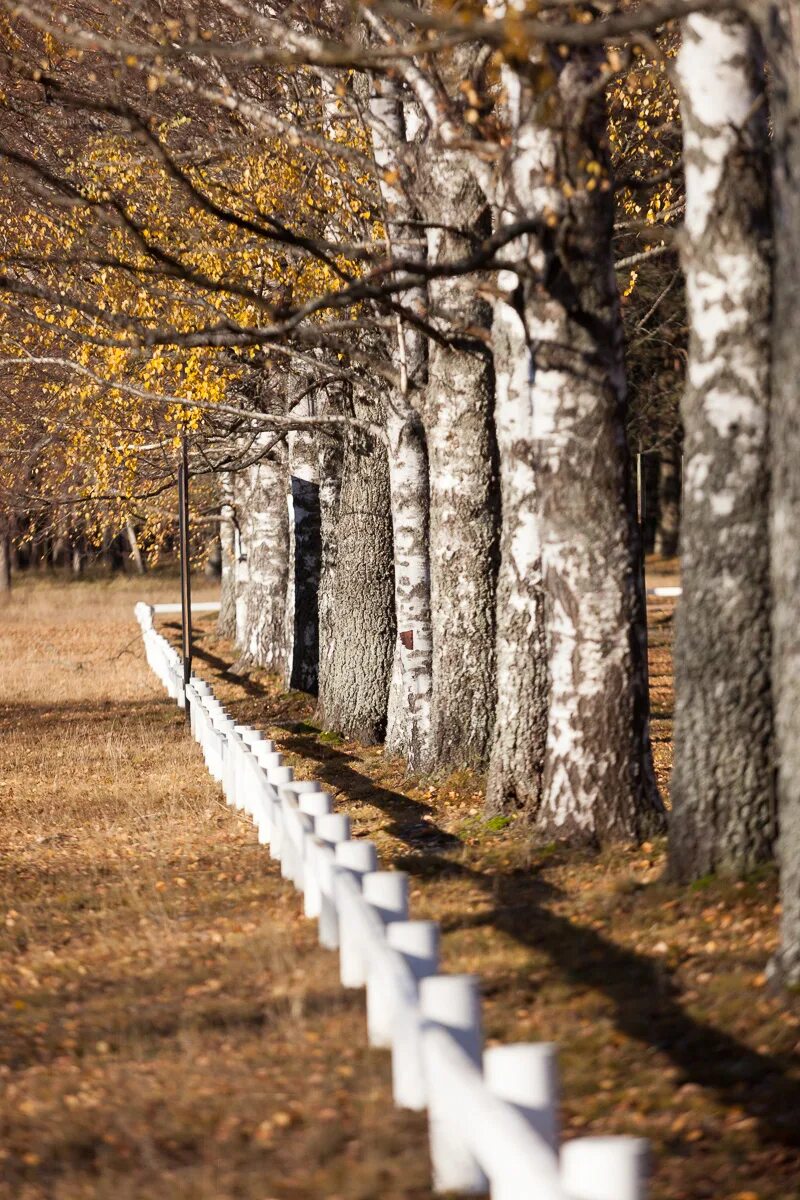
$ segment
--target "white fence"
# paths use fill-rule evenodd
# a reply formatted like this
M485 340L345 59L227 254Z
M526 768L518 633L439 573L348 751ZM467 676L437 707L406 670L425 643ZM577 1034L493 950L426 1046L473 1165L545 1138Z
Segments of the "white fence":
M555 1047L550 1043L497 1046L483 1052L478 984L475 976L438 974L439 930L436 922L408 919L408 875L379 869L374 842L352 838L348 814L333 811L331 798L316 782L296 780L271 741L251 726L235 724L207 683L193 676L184 696L181 656L153 627L153 608L140 602L135 610L143 635L147 661L180 708L190 704L191 728L213 777L220 782L228 804L251 815L261 842L302 895L305 915L318 921L320 945L339 951L341 983L348 988L365 987L369 1044L391 1050L394 1104L428 1112L430 1148L435 1191L491 1195L492 1200L644 1200L648 1143L635 1137L584 1137L558 1145Z

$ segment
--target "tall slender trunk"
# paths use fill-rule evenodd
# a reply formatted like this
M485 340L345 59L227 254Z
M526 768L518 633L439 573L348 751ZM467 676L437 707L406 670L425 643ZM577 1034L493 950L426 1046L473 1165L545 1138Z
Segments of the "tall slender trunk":
M323 433L319 440L320 572L318 600L319 657L318 662L318 692L320 699L316 719L324 724L323 702L325 689L320 681L327 677L324 665L332 654L336 635L335 587L338 544L338 518L344 456L343 443L339 436L331 437ZM327 411L333 410L333 402L326 397L322 404Z
M430 762L433 647L429 558L429 465L423 424L412 398L424 386L426 371L426 347L421 335L398 320L392 355L402 384L386 400L387 447L393 530L393 553L397 639L395 645L387 716L386 745L389 752L404 755L412 771ZM373 148L392 252L420 253L414 242L414 208L400 183L388 182L398 176L406 141L406 123L399 89L394 81L374 79L368 110ZM407 294L404 303L424 308L427 300L423 289Z
M682 533L682 599L678 610L675 653L676 709L669 858L672 875L685 881L715 871L739 874L772 857L775 833L768 529L768 426L771 293L768 137L760 40L748 22L728 14L713 17L697 14L686 19L676 68L681 92L686 180L686 212L683 256L691 334L687 382L682 404L685 476Z
M220 611L217 623L217 632L222 638L233 639L236 633L236 520L234 504L234 478L231 472L224 472L219 475L221 580L220 585Z
M547 736L548 680L536 478L532 466L529 358L523 322L513 305L499 299L494 309L493 334L496 382L495 421L499 449L502 510L501 560L497 588L496 661L497 706L486 793L488 812L516 813L535 818L541 801L543 768Z
M130 519L126 521L126 535L129 546L130 556L134 564L137 573L140 575L146 574L146 566L141 552L133 523Z
M663 441L659 455L658 470L658 511L654 545L656 554L670 559L678 553L681 510L681 445L677 434L670 434Z
M387 720L386 750L405 755L410 769L416 770L429 760L431 716L432 663L431 599L428 546L429 520L428 465L424 433L420 419L412 409L396 407L387 414L388 461L392 512L395 602L397 635Z
M763 30L771 67L771 95L773 127L773 227L780 234L774 266L774 308L772 345L770 447L772 496L770 545L773 601L772 616L773 648L772 671L778 775L781 889L781 946L773 968L789 984L800 985L800 669L800 622L797 617L800 597L800 412L796 390L800 375L800 307L797 294L800 277L800 11L788 0L773 0L763 9Z
M380 741L385 734L388 696L396 631L393 596L392 539L389 475L385 447L369 433L349 434L345 445L336 529L336 559L329 613L325 615L333 627L333 637L321 647L318 714L322 723L328 728L369 744Z
M613 207L604 109L598 84L601 53L575 50L558 64L558 81L544 98L518 74L512 104L514 131L502 201L503 221L537 218L537 236L520 239L515 279L500 280L525 326L529 385L530 463L536 487L537 519L531 522L532 554L538 537L541 552L547 631L549 690L548 724L541 801L530 819L538 834L590 843L639 840L664 820L653 771L649 732L643 585L625 429L625 380L622 356L622 329L611 254Z
M7 593L11 591L12 585L12 558L10 533L6 522L1 522L0 527L0 593Z
M428 354L428 380L424 404L430 479L430 560L433 639L432 735L429 767L482 766L488 758L495 716L495 594L499 552L499 500L497 454L493 422L494 383L490 356L476 336L474 353L431 341ZM467 256L487 219L486 201L469 168L458 156L441 154L427 173L424 213L428 226L428 255L431 265ZM473 330L489 329L490 308L462 278L432 280L428 287L432 314L466 338Z
M236 475L235 502L239 534L236 604L236 641L240 651L236 670L257 666L282 674L286 662L284 629L288 560L288 522L285 493L286 451L284 443L278 443L258 461ZM273 433L259 434L253 448L265 450L275 439Z
M286 682L288 687L316 694L318 681L319 631L318 596L319 592L321 548L319 482L319 466L315 434L295 431L288 435L288 456L289 564L286 611ZM291 409L297 415L314 415L310 398L306 397Z

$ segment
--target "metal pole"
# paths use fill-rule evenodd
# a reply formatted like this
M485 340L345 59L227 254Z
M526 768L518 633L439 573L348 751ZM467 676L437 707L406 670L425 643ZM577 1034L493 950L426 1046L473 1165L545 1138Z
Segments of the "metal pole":
M188 450L186 433L183 432L181 440L181 456L178 471L181 585L182 629L183 679L185 694L191 677L192 650L191 600L189 529ZM190 707L187 696L185 703L185 718L188 724L191 719Z

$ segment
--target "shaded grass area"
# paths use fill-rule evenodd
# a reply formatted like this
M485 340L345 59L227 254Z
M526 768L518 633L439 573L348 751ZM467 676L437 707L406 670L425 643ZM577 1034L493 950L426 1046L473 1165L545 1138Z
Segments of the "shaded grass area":
M131 609L136 598L174 598L174 579L77 584L27 580L0 613L3 670L0 676L0 886L2 894L0 937L0 1197L17 1200L189 1198L195 1199L429 1197L424 1119L391 1109L388 1058L366 1050L362 998L339 988L336 958L317 949L313 927L299 916L297 899L255 843L252 826L226 809L175 709L147 670Z
M531 846L520 823L487 822L483 816L483 780L467 771L433 782L406 776L402 763L316 728L311 698L283 691L277 681L255 671L243 682L227 670L236 655L215 634L212 619L202 622L198 664L239 718L268 730L304 777L319 778L353 815L356 833L376 839L382 859L412 873L412 915L441 920L446 968L480 972L487 1040L551 1040L559 1043L564 1089L562 1119L566 1136L628 1132L651 1138L657 1163L651 1192L656 1200L796 1200L800 1193L800 1016L796 1002L771 996L765 987L764 966L775 945L777 912L776 879L768 870L740 884L711 879L683 890L663 882L665 847L661 841L593 856L552 846ZM659 783L666 795L671 761L673 601L658 599L650 607L650 666L654 752Z

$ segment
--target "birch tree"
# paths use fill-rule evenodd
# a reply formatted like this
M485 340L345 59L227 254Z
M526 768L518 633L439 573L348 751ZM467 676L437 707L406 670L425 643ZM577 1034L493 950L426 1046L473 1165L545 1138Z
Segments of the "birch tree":
M775 828L768 517L768 430L771 291L768 139L761 44L755 29L740 17L695 15L686 19L676 71L681 94L686 192L683 256L691 334L687 381L682 404L685 479L681 539L682 598L678 609L675 655L676 700L674 766L671 785L670 870L685 881L715 871L742 874L773 855Z
M792 985L800 984L800 626L797 615L800 592L800 473L797 468L800 454L800 408L797 401L797 382L800 377L800 307L797 302L800 273L800 15L795 4L781 0L772 0L756 13L763 20L762 29L772 70L773 166L773 225L776 232L771 378L772 404L770 427L771 505L770 538L772 588L773 680L778 773L779 847L781 886L780 948L773 965L774 974Z
M528 454L536 489L536 511L528 532L533 556L541 549L549 685L546 741L540 801L529 815L538 833L579 841L638 840L662 824L662 808L655 784L650 748L643 593L625 428L625 377L622 352L622 329L611 255L613 199L601 88L602 53L576 49L564 57L545 54L536 71L518 72L513 152L507 156L501 203L501 222L527 221L535 232L519 239L508 301L517 311L525 334L528 423L519 453ZM553 84L545 90L525 83L550 72ZM510 378L513 365L500 367Z

